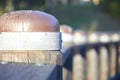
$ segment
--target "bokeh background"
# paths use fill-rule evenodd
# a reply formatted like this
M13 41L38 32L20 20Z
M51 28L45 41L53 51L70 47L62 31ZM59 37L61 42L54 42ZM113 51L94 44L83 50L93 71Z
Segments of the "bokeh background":
M109 75L114 78L114 77L116 73L116 68L120 66L120 42L119 44L120 38L120 0L0 0L0 15L1 15L7 12L18 10L37 10L46 12L53 15L57 18L60 23L60 29L62 29L63 30L62 35L63 45L63 49L69 49L65 47L70 47L74 45L79 47L80 45L80 52L79 50L77 51L78 48L75 47L73 52L70 50L71 51L69 56L69 59L63 65L63 66L66 71L66 74L64 70L63 71L63 79L65 74L66 75L64 80L70 80L71 76L72 66L72 55L73 57L73 70L75 77L75 79L77 75L77 80L81 79L78 77L82 77L81 80L85 80L84 79L86 76L87 80L98 80L97 78L101 78L99 80L108 80ZM110 45L109 52L107 52L108 47L100 47L100 45L105 46L107 42ZM95 45L98 50L99 46L99 53L93 46ZM83 48L83 44L85 47L87 43L87 48ZM65 55L63 53L63 58L64 60L64 55L66 58L66 53ZM116 78L111 80L120 80L115 77ZM116 46L118 46L118 54L117 51ZM119 58L118 65L117 62L117 58ZM120 78L120 74L119 73L118 78ZM115 45L114 45L110 43L115 43ZM75 53L74 57L72 53ZM76 59L76 57L76 54L78 54ZM63 29L61 27L62 24L63 28ZM111 56L113 57L109 57L109 55ZM80 69L79 71L77 70Z
M60 24L65 24L69 25L73 27L73 29L80 29L88 31L119 31L120 29L120 4L119 6L120 0L0 0L0 15L1 15L6 12L17 10L24 10L28 9L44 11L53 15L60 21Z

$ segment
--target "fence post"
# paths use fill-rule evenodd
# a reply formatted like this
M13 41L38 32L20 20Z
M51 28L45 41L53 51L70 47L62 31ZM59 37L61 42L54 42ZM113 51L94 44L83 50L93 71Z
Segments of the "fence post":
M88 41L88 47L87 45L88 50L87 48L86 59L87 60L86 63L87 67L86 71L87 69L86 73L87 75L86 76L87 80L98 80L98 71L99 73L98 68L98 54L96 48L96 44L98 44L99 40L98 42L99 36L97 32L88 32L88 36L87 34L88 38L87 37Z
M86 76L87 80L98 80L98 58L97 53L93 47L92 49L88 49L86 55L87 63L86 61L87 65L86 63L87 67L86 69L88 70L86 71L87 75Z
M114 77L116 74L116 67L117 61L116 63L117 59L116 61L117 56L115 55L117 55L117 51L115 45L111 45L109 46L110 56L110 77Z
M109 67L108 54L108 52L106 48L102 46L101 48L100 46L100 80L108 80L108 77L109 73L108 75Z
M110 59L110 77L114 77L118 72L118 47L119 43L118 45L119 39L120 41L119 33L113 33L112 31L111 35L111 39L112 43L109 45Z
M74 40L73 40L75 47L74 45L74 49L73 64L73 80L85 80L86 75L85 70L86 68L85 63L85 59L86 53L85 55L86 51L86 47L87 39L86 32L78 30L74 31Z
M78 53L74 55L73 60L73 80L85 80L85 75L84 77L85 73L85 67L84 69L85 65L85 61L83 57L82 57L80 53Z
M65 47L72 47L73 45L73 31L71 26L65 25L60 25L60 31L62 34L62 46Z
M118 43L118 73L120 73L120 43Z
M107 45L107 43L110 43L111 41L111 39L110 34L105 32L101 32L100 35L99 40L100 44L103 44L101 45L100 46L99 51L99 55L100 69L100 80L108 80L109 78L109 63L110 65L109 60L109 53Z
M15 62L28 63L32 63L39 64L39 63L56 65L58 66L56 71L56 75L51 75L53 76L49 79L52 80L62 80L62 57L60 52L61 46L61 34L59 31L59 24L56 18L53 16L49 14L39 11L25 10L21 10L23 11L16 11L10 12L5 14L0 17L0 61ZM53 77L54 76L56 77Z
M60 32L62 32L62 47L65 48L69 48L70 50L69 52L69 50L64 54L65 60L63 64L63 80L72 80L72 62L73 52L72 54L73 48L73 31L71 27L72 26L66 25L60 25Z

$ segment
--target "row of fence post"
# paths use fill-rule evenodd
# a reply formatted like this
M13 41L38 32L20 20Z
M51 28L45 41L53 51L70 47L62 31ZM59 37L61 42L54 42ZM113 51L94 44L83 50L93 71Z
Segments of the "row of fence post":
M57 19L53 16L44 12L27 10L25 11L16 11L5 14L0 17L0 61L3 62L5 61L10 62L34 63L36 63L34 64L40 63L56 65L59 67L54 71L57 71L54 80L62 80L62 76L64 80L93 80L107 80L110 78L114 77L120 70L119 65L120 67L120 58L119 54L120 50L119 44L120 40L120 34L116 32L117 33L109 32L91 32L81 31L79 30L73 31L71 27L67 25L61 25L60 28L61 33L62 31L62 41L61 39L61 34L59 31L59 25ZM64 68L63 67L61 52L60 53L61 45L63 39L63 48L66 47L71 47L73 50L73 54L72 58L66 57L69 59L73 59L69 61L71 61L73 65L71 65L72 69L71 71L68 70ZM63 69L63 77L62 74L62 67ZM49 79L52 80L54 79Z
M73 70L72 74L73 78L71 79L76 80L107 80L113 77L118 74L119 65L118 61L119 57L118 59L119 52L118 51L120 38L120 34L116 32L117 33L109 32L93 32L89 33L85 31L80 31L78 30L74 32L74 30L72 33L72 27L70 31L70 26L66 25L61 25L60 30L61 28L62 35L63 37L61 38L67 38L65 39L63 39L63 48L66 47L74 47L73 66ZM73 45L68 45L70 44L69 42L71 41L67 41L66 39L70 38L71 36L72 38L71 42ZM67 30L62 30L65 29ZM70 36L67 36L68 35ZM77 39L74 39L75 38Z

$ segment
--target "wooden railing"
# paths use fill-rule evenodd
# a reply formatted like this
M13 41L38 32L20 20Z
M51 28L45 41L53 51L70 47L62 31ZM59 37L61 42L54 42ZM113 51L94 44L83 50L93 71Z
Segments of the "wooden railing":
M64 55L63 56L63 60L65 57L64 56L72 55L72 57L70 56L68 57L67 58L65 62L64 60L64 63L63 68L65 65L65 69L63 69L63 76L63 80L116 80L116 78L115 78L119 73L120 66L119 57L120 53L119 49L120 47L120 43L118 39L120 39L120 37L118 36L114 37L114 39L111 37L115 34L110 32L104 32L100 33L99 31L99 35L98 35L100 40L92 42L88 41L92 38L89 39L89 35L87 32L83 32L88 34L86 35L85 33L84 36L82 31L82 35L87 38L83 41L79 39L82 38L78 36L75 38L79 38L78 41L79 42L74 42L74 39L73 42L73 46L66 45L67 41L64 46L64 43L63 46L63 51L62 51ZM102 33L106 33L103 35L109 35L111 36L106 36L102 39L100 39L100 35L101 36L104 34ZM69 48L65 51L64 50L66 46ZM81 32L79 31L77 32L81 34ZM116 34L118 34L117 31ZM72 35L75 36L75 35L76 34ZM66 76L64 76L65 73ZM68 68L71 67L73 68ZM95 33L94 31L93 33ZM66 66L67 64L67 68ZM117 80L119 80L118 78ZM63 34L64 36L64 33ZM66 69L68 70L65 70Z
M95 32L77 31L73 31L69 26L63 25L60 28L61 28L63 44L62 49L61 48L61 36L59 31L59 26L58 22L55 17L45 13L37 11L32 11L27 10L29 11L19 11L13 12L3 15L0 19L0 62L1 60L0 67L0 80L108 80L110 79L117 80L113 78L120 73L120 40L119 33L115 32L108 32Z
M107 80L111 79L116 76L119 72L119 65L120 63L118 63L118 52L119 42L115 42L117 43L112 43L100 44L102 43L94 44L79 45L71 47L70 47L65 51L63 51L63 59L64 57L64 56L68 56L63 67L69 71L67 73L65 69L64 71L63 69L63 73L64 79L65 80ZM77 48L77 51L73 50L76 48ZM70 79L69 78L72 76L72 78ZM66 75L65 77L64 74ZM68 55L69 53L69 57ZM72 58L71 56L72 54ZM64 72L65 71L65 73Z

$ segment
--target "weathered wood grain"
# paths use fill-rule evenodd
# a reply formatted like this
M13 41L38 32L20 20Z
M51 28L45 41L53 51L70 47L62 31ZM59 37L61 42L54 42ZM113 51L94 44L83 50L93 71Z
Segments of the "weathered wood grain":
M38 63L53 64L62 65L62 57L60 52L58 51L49 51L35 50L0 50L0 61L16 62L29 63Z

